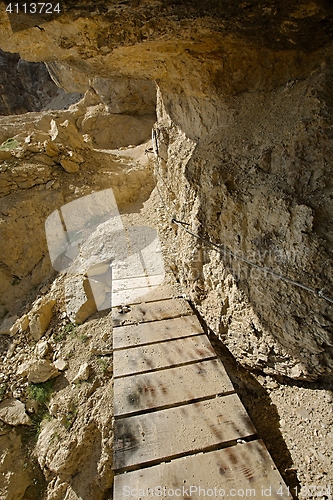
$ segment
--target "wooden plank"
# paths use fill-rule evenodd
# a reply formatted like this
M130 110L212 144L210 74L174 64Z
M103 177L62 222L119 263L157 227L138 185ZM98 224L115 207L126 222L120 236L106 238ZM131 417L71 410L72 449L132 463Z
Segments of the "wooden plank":
M135 466L139 467L145 464L167 460L180 454L194 452L206 449L210 447L255 434L255 429L237 395L233 394L225 396L177 407L115 420L114 437L114 469L117 470Z
M166 284L164 285L162 284L157 287L153 285L149 290L145 290L135 291L135 296L130 289L126 289L122 290L118 289L113 289L112 301L113 307L123 305L138 304L142 302L152 302L172 298L179 297L179 293L176 288ZM119 280L113 280L116 282Z
M192 314L192 311L187 302L183 299L176 299L161 300L157 302L143 303L131 306L130 311L126 313L120 313L116 310L113 311L113 326L117 326L154 321L177 317Z
M141 276L128 277L121 279L112 279L112 287L114 291L127 290L134 288L141 288L149 286L158 286L162 284L164 280L164 275L145 275Z
M195 315L191 315L172 319L168 319L160 321L120 327L114 328L113 333L113 349L119 349L144 344L152 343L204 333L203 329Z
M178 497L182 498L201 499L205 497L216 498L269 498L273 500L292 499L283 480L275 466L262 441L257 440L252 442L241 444L228 448L176 459L170 462L148 468L117 475L114 479L114 500L122 500L132 491L131 500L137 500L148 497L159 496L167 500Z
M167 299L177 295L171 286L164 285L160 285L164 279L164 275L159 276L148 276L128 278L120 280L113 280L112 285L112 307L131 304L138 304L142 302L150 302L158 300Z
M115 379L114 386L114 415L118 416L144 410L172 405L192 400L224 393L234 391L233 386L228 376L222 363L218 359L214 359L189 365L172 368L152 373L143 374L139 374L129 377Z
M135 347L127 349L114 351L114 377L119 377L147 371L180 365L189 362L202 360L216 356L215 352L212 347L206 335L205 334L192 337L187 337L183 339L177 339L166 342Z

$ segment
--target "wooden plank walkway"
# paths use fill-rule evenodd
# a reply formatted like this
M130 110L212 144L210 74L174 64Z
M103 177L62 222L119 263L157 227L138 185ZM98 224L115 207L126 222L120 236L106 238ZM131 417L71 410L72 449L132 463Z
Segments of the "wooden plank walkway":
M114 500L122 500L126 497L142 500L147 497L175 498L232 497L237 498L251 496L258 498L290 499L288 490L262 442L256 437L256 431L231 382L222 363L217 357L197 318L193 313L187 302L169 286L161 286L150 294L145 294L145 302L132 304L127 307L113 308L114 369Z

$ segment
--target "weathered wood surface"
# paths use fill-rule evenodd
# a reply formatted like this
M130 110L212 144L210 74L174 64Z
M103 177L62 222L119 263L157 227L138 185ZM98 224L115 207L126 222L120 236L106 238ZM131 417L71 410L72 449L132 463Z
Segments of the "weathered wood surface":
M120 280L114 279L112 282L112 307L123 305L127 305L138 304L142 302L146 303L163 300L171 298L175 298L179 296L178 290L170 285L162 285L157 287L152 285L139 287L136 286L144 279L148 278L152 281L157 281L157 277L148 277L143 278L130 278L126 280ZM131 279L133 279L133 283L131 284ZM129 288L125 288L126 285Z
M114 386L114 415L119 416L136 412L173 405L201 398L234 391L233 386L228 376L222 363L217 359L205 361L183 366L171 368L153 373L139 374L133 376L117 379Z
M178 299L168 299L155 302L143 303L131 306L130 311L125 313L119 313L116 308L113 312L113 326L119 326L166 319L188 315L193 313L187 302L183 299L176 298Z
M249 443L242 444L219 450L198 454L176 459L170 462L114 476L114 499L123 499L131 491L133 500L137 500L148 497L149 488L154 492L154 496L159 496L166 500L178 497L196 499L209 498L269 498L275 500L286 500L292 498L285 484L261 440L257 440Z
M177 339L166 342L152 344L114 351L113 361L114 363L114 377L119 377L167 367L175 366L190 362L216 357L215 352L205 334L181 339Z
M158 321L114 328L113 335L113 347L115 350L133 346L158 342L205 333L196 316L191 315L177 318Z
M163 461L186 453L195 452L255 434L255 429L237 395L233 394L225 396L144 414L116 420L114 440L114 470L123 469L136 465L140 465L158 461Z
M129 290L133 288L142 288L159 285L163 282L164 275L144 275L140 276L136 276L117 279L113 279L112 284L113 291ZM170 290L167 297L170 298ZM159 289L163 287L159 287Z
M236 498L252 496L258 498L291 499L287 489L262 442L256 439L256 431L234 389L222 363L218 359L198 320L185 300L176 298L172 289L162 287L158 293L152 289L151 294L152 301L131 305L129 312L122 314L114 307L114 412L115 416L114 437L114 500L121 500L128 496L137 500L152 496L192 498L214 497L214 488L224 491L223 497ZM244 444L234 444L243 438L252 440ZM186 488L192 486L191 496Z

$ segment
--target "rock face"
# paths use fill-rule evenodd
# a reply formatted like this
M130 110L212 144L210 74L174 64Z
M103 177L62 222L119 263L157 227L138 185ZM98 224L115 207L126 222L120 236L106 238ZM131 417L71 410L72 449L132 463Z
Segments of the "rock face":
M27 458L22 452L22 445L20 436L13 429L11 432L3 433L0 437L0 451L2 470L6 472L5 474L1 474L0 481L0 491L1 497L10 500L21 500L24 496L26 490L31 483L32 480L30 476L29 471L24 465Z
M138 199L148 197L153 187L152 174L148 167L149 161L144 153L146 146L142 145L124 152L109 154L92 150L90 138L84 135L77 127L75 123L84 117L87 107L79 105L71 111L57 112L32 113L21 117L0 117L0 141L15 136L16 148L6 150L10 157L0 162L0 236L0 285L2 292L0 308L0 319L11 310L16 300L23 300L32 288L38 286L53 273L45 234L45 221L51 213L71 201L93 192L112 187L120 209ZM36 333L37 337L46 331L38 322ZM6 334L10 334L9 328L1 321L0 326Z
M46 66L42 63L33 63L22 60L19 54L6 53L0 49L0 115L9 115L41 110L45 106L51 105L52 100L66 94L63 90L58 88L49 76ZM80 94L74 94L74 99L78 100ZM59 106L58 109L63 109Z
M179 225L166 231L171 263L188 293L208 323L244 365L291 377L311 379L328 375L333 359L332 315L330 302L310 292L318 289L329 298L333 297L331 248L332 232L332 174L329 166L332 158L332 25L332 6L318 0L300 5L296 0L286 3L280 0L268 5L264 2L190 1L142 1L99 3L97 8L90 0L79 8L65 2L62 12L39 29L24 21L12 27L5 15L0 22L0 45L5 50L19 50L22 57L33 61L44 60L60 75L59 67L64 66L78 84L91 87L86 111L77 122L77 127L98 129L98 117L113 108L111 87L103 79L155 80L158 84L157 123L155 128L158 178L166 206L177 219L185 221L192 232L222 247L219 251L187 233ZM310 287L310 291L295 285L290 280ZM249 261L275 273L250 265Z

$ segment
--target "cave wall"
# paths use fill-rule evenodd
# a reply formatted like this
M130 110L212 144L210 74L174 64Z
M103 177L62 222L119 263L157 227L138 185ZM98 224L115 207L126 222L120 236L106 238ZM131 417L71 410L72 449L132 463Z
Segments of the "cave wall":
M43 29L19 22L15 25L5 14L0 19L0 45L4 50L19 51L22 57L34 61L45 61L61 79L61 67L69 67L75 81L91 83L93 79L130 79L155 81L158 85L157 122L155 127L159 152L156 167L158 182L169 216L185 221L191 231L277 273L333 296L331 247L332 181L332 100L330 94L332 83L332 5L323 0L309 2L215 1L134 1L101 3L97 7L87 0L77 7L66 1L61 16L43 24ZM312 379L329 374L333 358L332 314L329 302L309 292L213 249L169 221L162 232L169 251L169 261L187 293L214 332L222 338L238 360L247 366L296 378Z
M170 250L170 263L191 299L212 329L244 365L270 373L278 373L294 378L313 378L330 375L333 351L332 322L332 303L233 256L230 252L281 275L332 297L332 171L331 167L332 149L332 100L330 94L332 80L332 63L320 67L306 78L280 85L268 92L246 92L224 99L225 126L215 129L202 141L184 141L183 132L170 117L163 102L163 95L159 92L158 118L156 132L159 149L157 169L162 197L169 210L169 216L186 223L183 227L221 247L220 251L187 233L179 225L165 231L165 239ZM204 103L200 112L205 115Z
M59 89L50 78L47 69L43 63L29 63L21 59L19 54L12 54L4 52L0 48L0 115L20 114L32 111L38 111L56 96Z

